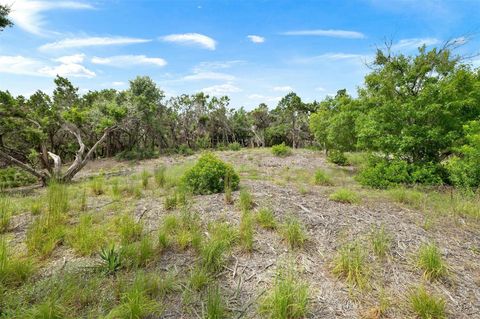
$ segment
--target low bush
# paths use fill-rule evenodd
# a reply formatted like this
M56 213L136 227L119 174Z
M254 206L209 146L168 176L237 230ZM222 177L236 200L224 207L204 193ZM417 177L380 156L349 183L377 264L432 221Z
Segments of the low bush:
M207 194L224 192L225 186L225 178L228 174L230 182L231 188L233 190L237 189L239 184L239 175L234 170L232 166L224 162L211 153L206 153L200 157L196 164L185 173L182 179L186 186L195 194Z
M179 154L185 156L189 156L194 154L194 152L188 145L182 144L180 145L179 145L176 151L178 155Z
M131 150L126 150L119 153L115 156L120 160L139 160L155 158L159 156L159 154L157 151L145 149L133 149Z
M323 170L319 169L315 171L314 180L315 185L331 186L333 184L330 177L323 171Z
M332 150L328 152L327 159L330 162L341 166L345 166L349 164L347 158L343 152L338 150Z
M273 155L283 157L288 156L292 154L292 152L291 148L285 145L285 143L280 144L276 145L275 145L271 147L271 150Z

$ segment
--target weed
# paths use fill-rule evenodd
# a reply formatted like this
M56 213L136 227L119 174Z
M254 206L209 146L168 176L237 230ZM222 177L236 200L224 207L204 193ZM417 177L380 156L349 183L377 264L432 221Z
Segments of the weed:
M354 204L360 202L360 197L354 192L350 190L345 188L341 188L336 191L329 196L330 200L336 201L337 202Z
M377 227L372 229L370 236L370 238L374 252L377 256L381 257L385 257L389 251L391 246L391 237L386 231L383 225L381 227Z
M290 216L282 226L281 233L287 243L291 249L294 249L303 247L305 240L306 242L307 237L304 230L303 226L297 218Z
M23 259L10 255L5 238L2 236L0 239L0 285L16 286L26 281L30 276L33 272L33 266L30 260L26 259Z
M119 201L121 198L122 192L120 188L118 179L113 179L111 185L111 189L112 199L115 201Z
M428 244L424 244L420 247L418 255L418 266L424 270L424 275L426 279L432 280L444 276L447 272L447 268L443 260L439 250L437 246L433 242Z
M233 204L233 200L232 193L233 192L232 188L231 175L229 171L228 170L225 176L224 190L225 196L225 202L230 205L231 204Z
M280 144L276 145L275 145L271 147L272 154L276 156L284 157L288 156L292 154L292 152L291 148L285 145L285 143Z
M432 295L430 295L422 285L410 293L409 299L411 308L419 318L424 319L441 319L446 318L445 309L445 301L443 298Z
M367 281L367 264L366 255L362 246L358 242L354 242L345 245L341 248L334 260L334 264L333 273L338 276L346 279L347 282L355 286L362 288L366 285Z
M152 259L154 255L155 251L153 245L149 236L145 236L138 242L133 243L122 247L120 252L123 264L128 268L132 269L140 267L145 267Z
M135 285L122 295L120 304L111 310L111 312L105 317L108 319L118 319L147 318L151 316L160 314L160 305L156 302L148 297L146 291L141 289Z
M258 224L262 227L266 229L276 229L277 227L277 222L274 215L272 210L268 208L261 208L256 215L256 220Z
M388 190L388 194L394 201L411 206L415 208L421 208L425 201L425 195L419 191L403 188L405 187L400 187Z
M216 272L222 269L226 259L226 255L228 251L228 245L226 241L216 238L212 238L206 242L201 248L200 253L202 265L205 269L211 272Z
M261 314L273 319L291 319L302 318L306 315L308 307L308 302L309 290L307 284L300 280L296 271L291 267L279 270L276 276L274 285L270 290L266 297L261 300L259 309Z
M69 311L62 305L58 299L54 298L49 298L49 299L35 306L26 313L26 318L31 319L61 319L66 318Z
M41 214L43 209L43 205L41 201L37 200L36 200L32 202L30 206L30 211L32 215L36 216Z
M343 152L338 150L331 150L328 154L327 158L329 162L342 166L345 166L349 164L347 158Z
M314 180L315 185L331 186L333 184L330 177L322 170L320 169L318 169L315 171Z
M88 208L87 203L87 198L86 189L84 188L81 193L80 198L80 206L79 204L80 211L87 211Z

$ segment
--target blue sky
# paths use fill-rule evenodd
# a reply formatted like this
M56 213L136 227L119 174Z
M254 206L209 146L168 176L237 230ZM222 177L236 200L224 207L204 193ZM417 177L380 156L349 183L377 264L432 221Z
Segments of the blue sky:
M263 101L273 107L281 97L293 90L306 101L319 100L343 87L354 94L368 70L365 64L386 39L393 41L393 50L412 54L423 42L429 46L440 45L449 39L468 36L469 41L459 49L458 54L471 55L480 52L480 1L387 0L315 1L189 1L185 0L169 1L98 1L90 0L58 1L0 0L0 3L12 5L12 16L15 26L0 33L0 89L27 96L40 89L50 94L53 88L53 77L57 74L68 77L83 92L96 89L111 88L124 89L128 87L128 81L138 75L147 75L153 78L168 96L203 91L213 95L227 95L231 97L231 106L251 109ZM472 58L471 63L480 66L480 58Z

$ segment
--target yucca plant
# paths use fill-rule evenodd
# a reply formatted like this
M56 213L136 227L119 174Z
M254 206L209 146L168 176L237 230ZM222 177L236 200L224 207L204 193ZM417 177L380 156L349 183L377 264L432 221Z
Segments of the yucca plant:
M113 245L108 248L104 247L102 248L100 253L100 257L102 261L101 267L106 274L109 275L113 274L119 270L121 268L122 264L121 260L120 253L116 250L114 245Z

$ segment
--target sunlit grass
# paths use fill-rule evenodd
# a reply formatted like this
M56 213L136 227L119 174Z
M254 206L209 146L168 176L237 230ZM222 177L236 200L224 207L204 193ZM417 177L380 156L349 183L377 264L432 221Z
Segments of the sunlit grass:
M433 280L445 276L447 272L447 268L440 253L439 249L436 244L432 242L428 244L424 244L419 248L418 257L418 266L424 271L423 275L428 279Z
M340 248L334 260L333 269L333 273L339 277L345 279L349 283L355 286L362 288L366 286L368 279L367 255L363 247L357 242L351 242Z

